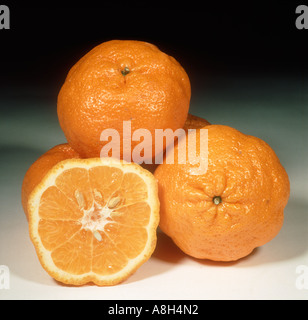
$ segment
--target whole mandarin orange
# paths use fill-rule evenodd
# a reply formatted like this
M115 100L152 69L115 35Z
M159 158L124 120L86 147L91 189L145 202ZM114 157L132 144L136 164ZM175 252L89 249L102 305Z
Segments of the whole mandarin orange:
M141 41L115 40L103 43L92 50L71 68L58 96L58 116L61 127L70 145L83 157L99 157L103 146L107 144L107 141L101 141L101 134L104 129L114 129L119 133L121 140L121 145L120 159L128 152L130 157L132 149L141 141L132 141L131 150L123 149L123 121L131 121L131 133L138 129L148 129L153 136L153 144L151 140L152 156L163 151L154 149L155 141L154 129L164 129L169 128L173 130L183 127L188 113L191 94L191 90L189 78L182 66L172 57L159 50L155 45Z
M161 206L161 215L160 228L187 254L195 258L219 261L234 261L246 256L252 252L254 248L261 246L273 239L279 232L283 224L283 212L289 198L290 188L288 176L275 153L268 144L258 138L246 135L228 126L216 125L211 125L204 128L208 130L208 167L207 172L199 175L193 175L192 171L201 163L206 163L207 157L197 152L197 157L201 157L199 164L189 161L185 164L179 164L177 156L178 148L181 143L187 144L188 138L182 140L174 147L175 164L162 164L155 170L155 176L158 181ZM194 133L198 144L206 145L207 141L200 139L200 129Z

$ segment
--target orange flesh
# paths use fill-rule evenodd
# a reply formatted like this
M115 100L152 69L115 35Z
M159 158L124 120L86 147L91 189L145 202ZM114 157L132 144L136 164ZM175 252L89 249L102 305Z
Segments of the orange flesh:
M74 275L79 275L91 272L101 275L111 275L123 269L128 263L142 252L148 240L147 227L150 221L151 209L147 201L147 186L140 176L134 173L124 173L121 169L104 166L100 166L89 169L81 168L75 168L64 171L56 179L54 185L45 190L41 197L39 207L39 235L46 250L50 251L51 257L55 265L60 269ZM113 208L109 208L110 200L118 196L121 201Z

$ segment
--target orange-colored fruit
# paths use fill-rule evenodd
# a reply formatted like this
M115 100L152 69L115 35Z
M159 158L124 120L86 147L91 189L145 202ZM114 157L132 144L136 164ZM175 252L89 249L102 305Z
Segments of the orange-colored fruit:
M83 157L99 157L102 147L109 142L100 141L102 131L111 128L117 130L120 136L122 144L123 136L123 121L131 121L131 133L140 128L149 130L154 140L154 130L169 128L173 130L183 127L188 113L191 94L190 81L185 71L175 59L160 51L155 45L140 41L114 40L103 43L92 50L72 67L58 96L58 116L61 127L70 145ZM131 149L132 151L141 141L132 141ZM153 142L152 157L163 150L155 150ZM120 158L123 158L123 144L121 146Z
M275 237L283 226L283 211L289 198L290 188L288 177L278 158L270 146L260 139L243 134L232 128L220 125L211 125L204 128L208 130L208 171L204 174L192 176L191 171L200 164L189 162L182 164L177 164L177 151L179 144L175 148L175 164L162 164L155 170L155 176L158 181L161 206L161 218L160 227L185 253L196 258L220 261L232 261L247 256L255 248L263 245ZM206 141L200 141L200 130L196 131L197 144L206 144ZM206 156L201 156L201 162L206 163ZM186 139L181 143L187 143Z
M212 124L205 119L191 114L188 114L186 121L183 127L183 128L187 133L189 129L200 129Z
M76 158L80 158L77 152L76 152L67 144L62 144L52 148L36 160L27 171L23 181L22 188L21 196L22 200L22 205L25 213L28 217L27 209L27 205L29 197L34 188L38 185L50 169L59 162L68 159Z
M45 270L55 279L66 284L81 285L91 282L101 286L106 285L114 285L124 280L151 256L156 244L156 231L159 221L159 204L156 181L153 175L136 164L128 163L110 158L94 158L90 159L71 159L62 161L52 168L31 193L28 203L29 223L30 235L40 261Z

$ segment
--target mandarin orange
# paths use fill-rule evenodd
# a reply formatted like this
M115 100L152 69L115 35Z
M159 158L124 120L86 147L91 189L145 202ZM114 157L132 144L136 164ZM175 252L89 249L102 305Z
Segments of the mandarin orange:
M188 112L191 94L190 81L183 67L172 57L159 50L155 45L141 41L113 40L101 44L93 49L71 68L58 96L58 116L61 127L70 145L83 157L99 157L103 146L107 144L107 141L101 141L101 135L104 129L113 129L118 132L122 142L123 138L123 121L131 121L131 133L139 129L147 129L152 135L154 141L150 141L152 150L152 157L163 150L154 149L155 141L154 129L174 129L183 128ZM132 141L131 148L123 150L123 142L119 153L122 160L125 154L131 157L131 152L140 141ZM132 135L130 135L124 139L131 139ZM130 157L124 159L130 161Z
M156 246L156 231L159 220L159 204L156 181L151 173L143 169L139 165L110 158L93 158L89 159L70 159L62 161L52 167L30 194L28 202L29 227L31 239L35 247L39 259L44 269L55 279L66 284L77 285L92 283L100 286L117 284L126 279L140 267L143 263L149 259Z
M159 196L161 204L161 218L160 227L187 254L196 258L220 261L230 261L237 260L248 255L254 248L264 245L277 235L283 224L283 212L289 198L290 188L288 176L275 153L268 144L258 138L246 135L230 127L219 125L211 125L204 128L208 130L208 142L200 138L200 130L194 133L197 144L208 144L208 156L198 153L196 159L200 156L199 163L190 160L183 164L179 164L177 156L181 143L187 144L188 139L183 139L174 148L175 164L162 164L156 169L155 174L159 187ZM191 174L201 163L208 164L206 173L197 175Z

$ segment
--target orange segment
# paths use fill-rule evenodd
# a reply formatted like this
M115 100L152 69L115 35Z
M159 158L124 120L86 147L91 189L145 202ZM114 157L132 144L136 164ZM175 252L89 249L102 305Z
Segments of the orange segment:
M104 232L100 232L102 239L100 242L96 238L93 242L93 254L92 267L92 271L100 275L108 276L116 273L121 271L122 269L126 267L129 260L127 256L116 246L115 242L110 239Z
M47 250L51 251L53 250L67 241L81 229L81 224L75 221L53 220L47 220L41 219L39 223L39 228L38 232L42 240L43 245Z
M119 189L120 195L125 196L125 200L126 200L125 204L133 204L140 201L147 199L148 196L147 191L146 185L143 179L139 176L134 173L126 173L123 178L123 180L120 188Z
M92 241L93 237L91 232L86 230L82 230L77 232L74 236L53 251L52 250L51 256L55 265L60 269L72 274L77 275L81 275L87 273L91 271L92 249Z
M147 230L143 228L139 228L129 227L115 223L116 224L109 224L105 231L107 235L114 244L116 244L117 248L130 259L135 259L138 253L143 251L147 241L148 236L147 234Z
M159 205L156 181L151 173L135 164L131 164L113 159L107 159L66 160L55 166L32 193L28 205L30 234L41 262L46 271L57 280L65 283L79 285L92 282L98 285L112 285L123 281L151 256L156 244L156 231L159 221Z
M122 225L129 226L141 227L147 225L149 222L151 214L151 209L147 202L140 202L127 206L123 206L113 211L112 218L115 222Z
M116 190L118 190L121 185L123 177L123 172L120 168L102 167L94 167L89 170L89 174L91 186L94 193L95 198L99 201L107 201Z
M81 218L83 214L77 205L73 201L69 199L55 186L52 186L45 190L40 200L39 213L40 219L57 220L75 220Z
M88 170L81 168L74 168L65 171L59 176L56 179L55 184L60 190L64 194L82 209L90 209L93 204L93 195L90 183Z

